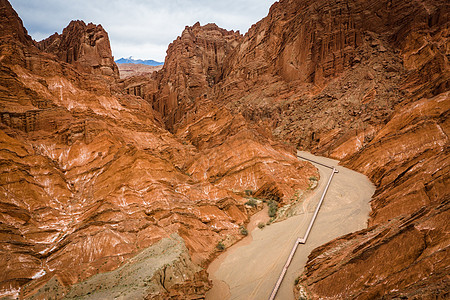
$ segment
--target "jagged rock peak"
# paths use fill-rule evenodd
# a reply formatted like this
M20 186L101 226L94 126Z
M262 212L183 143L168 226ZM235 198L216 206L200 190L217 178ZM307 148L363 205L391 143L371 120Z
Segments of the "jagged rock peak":
M209 23L203 26L198 22L191 26L186 26L181 35L174 42L188 38L189 39L193 39L194 43L197 39L208 38L223 38L230 39L234 40L242 38L242 36L239 31L229 30L224 29L220 27L214 23ZM170 47L173 43L169 47L167 53L170 54Z
M40 49L46 52L54 54L61 60L74 65L81 71L93 74L111 76L117 78L119 77L119 72L113 58L108 35L102 26L91 23L87 24L82 20L71 21L61 34L56 33L37 44Z
M243 36L238 32L225 30L219 27L215 24L209 24L202 26L198 22L192 26L187 26L181 35L169 45L163 69L159 73L158 82L159 90L154 92L154 96L149 94L148 99L154 99L153 107L161 113L165 119L168 128L172 128L185 112L185 106L188 105L198 97L203 97L208 94L209 89L217 83L222 73L222 68L225 57L231 53L242 40Z
M185 26L185 30L190 31L200 30L201 31L214 31L216 30L220 32L225 35L230 35L239 34L240 36L240 32L238 29L237 31L231 30L227 30L220 27L217 24L213 23L209 23L202 26L200 23L201 22L197 22L192 26Z
M32 43L32 40L27 31L24 27L22 21L11 5L8 0L0 0L0 39L8 39L17 40L24 44L28 45Z

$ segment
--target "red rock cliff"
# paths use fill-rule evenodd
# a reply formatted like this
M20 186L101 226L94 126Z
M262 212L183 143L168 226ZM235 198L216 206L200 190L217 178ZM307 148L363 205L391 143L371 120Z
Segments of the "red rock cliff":
M126 276L130 282L154 296L174 288L199 298L208 286L206 274L200 270L217 251L216 246L220 240L227 246L240 238L239 226L244 225L253 209L246 205L245 190L275 195L280 202L289 200L296 191L308 189L310 176L317 176L317 171L312 165L298 161L292 153L279 146L266 131L249 123L239 114L233 114L209 100L192 103L190 116L181 117L176 134L165 130L162 116L144 99L120 92L114 82L96 74L115 74L106 37L101 27L74 22L60 35L56 35L40 44L47 52L40 51L26 34L20 20L7 1L1 1L0 86L0 267L0 295L50 299L75 294L80 297L103 292L98 285L78 285L100 273L105 276L126 262L135 263L131 258L167 239L187 250L177 260L156 270L153 277L135 278ZM191 61L198 64L176 69L176 62L167 64L176 70L195 71L200 86L205 87L220 71L220 63L229 47L227 39L233 40L235 35L208 24L204 39L196 39L209 51L204 63L199 57ZM185 92L179 90L183 100L198 96L201 89L189 84L188 75L183 74L172 83L181 84L186 79ZM121 280L118 284L123 291L129 289ZM202 52L192 43L197 56ZM200 31L200 25L186 31ZM171 255L170 250L162 249L163 254ZM225 42L216 37L223 35Z
M153 89L152 99L172 130L201 149L208 149L224 139L200 134L199 125L209 133L222 128L214 126L210 119L217 120L217 114L209 114L211 102L232 114L241 115L252 124L271 126L274 135L301 148L343 160L343 164L368 175L377 187L368 229L349 235L320 247L313 252L297 287L297 292L312 298L340 299L345 298L448 297L448 249L449 151L449 69L448 65L449 25L449 4L443 0L403 1L328 1L282 0L272 6L268 16L256 24L223 59L222 70L213 81L205 80L205 71L199 67L205 60L204 47L196 47L197 40L186 33L171 46L166 63L173 67L158 75L168 83ZM202 167L206 172L203 176L214 180L216 170ZM204 160L216 159L209 155L192 166L201 166ZM186 52L183 60L182 50L196 48L200 52ZM199 99L203 92L208 101ZM186 129L196 129L197 135Z
M0 0L1 14L0 24L2 29L0 36L3 40L7 39L10 40L14 40L26 44L31 44L32 40L28 34L26 29L25 29L21 20L10 4L7 0Z
M295 144L299 147L343 160L343 164L368 175L377 187L368 229L339 239L314 250L296 289L313 298L355 298L370 299L384 297L446 297L448 290L447 268L449 264L448 241L449 159L449 69L448 65L449 5L446 1L428 0L414 2L396 1L323 1L287 0L275 4L267 17L253 26L238 45L224 58L223 71L211 89L206 89L208 98L238 114L255 124L266 124L272 127L274 135ZM179 128L188 120L196 118L195 110L183 107ZM186 90L186 84L174 87ZM165 99L162 104L175 103Z
M158 73L157 80L158 87L156 91L149 95L155 109L161 113L169 129L173 128L174 124L182 117L198 97L205 98L209 97L209 91L217 82L222 70L222 65L225 58L238 44L242 37L239 32L229 31L220 28L214 24L209 24L202 26L198 23L191 27L186 27L181 36L176 39L173 43L169 45L163 69Z
M62 61L72 64L81 71L93 74L110 76L115 78L119 78L119 72L112 55L108 35L101 25L95 25L91 23L87 25L82 21L73 21L63 30L62 34L55 33L55 34L37 44L39 48L43 51L54 54Z
M264 122L271 125L276 136L289 140L299 147L343 160L343 164L366 174L378 187L372 202L372 211L368 229L342 238L316 249L312 254L297 287L301 294L316 299L422 297L448 297L448 246L449 188L449 78L448 50L449 40L449 4L445 1L416 1L299 1L281 1L272 7L268 16L250 29L242 42L226 60L222 79L216 86L217 100L236 112L241 112L249 120L257 123Z

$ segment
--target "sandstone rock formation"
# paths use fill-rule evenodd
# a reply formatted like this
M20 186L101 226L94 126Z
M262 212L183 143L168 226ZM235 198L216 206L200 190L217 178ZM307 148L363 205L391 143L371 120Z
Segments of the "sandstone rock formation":
M115 84L118 75L103 28L75 20L63 32L39 43L33 42L7 0L0 0L0 141L0 195L0 203L0 294L34 298L79 294L84 283L97 294L95 274L102 273L107 279L134 269L132 258L166 242L180 253L166 265L136 280L138 286L149 284L153 289L148 298L200 296L210 286L202 269L213 256L219 240L227 246L239 239L238 226L245 224L251 211L245 204L245 189L285 203L296 191L308 188L308 178L318 174L310 164L298 162L285 142L310 151L340 159L344 165L366 174L377 185L367 229L340 238L314 250L295 290L311 298L448 298L449 198L449 4L445 0L393 1L282 0L273 5L268 16L253 26L245 36L210 25L188 27L169 47L164 68L155 74L128 78ZM179 271L189 275L185 282L164 278Z
M378 188L372 203L372 211L368 229L329 243L313 253L297 288L312 298L357 298L436 296L445 298L448 293L448 226L444 220L448 219L449 182L448 125L449 101L448 33L450 4L440 0L426 0L415 2L393 1L327 1L283 0L273 5L268 16L253 26L223 60L220 73L208 89L204 80L197 80L194 88L201 86L215 106L231 110L232 114L240 114L254 125L269 126L276 137L313 152L341 159L345 165L368 175ZM154 91L149 99L160 112L171 130L183 136L184 123L197 118L197 107L203 108L197 92L188 97L191 87L180 80L168 87L177 90L172 101L161 90L161 77L176 78L165 69L148 81ZM175 62L189 66L200 54L184 57L178 53ZM184 72L195 79L207 73L197 68L195 72ZM212 167L203 176L208 177L216 173ZM202 141L194 140L194 144L202 146ZM184 105L191 98L192 105ZM172 45L179 45L181 38Z
M37 43L38 48L43 51L54 54L64 62L72 64L80 71L93 74L110 76L115 78L119 78L119 73L118 68L114 61L110 47L108 35L101 25L95 25L91 23L87 25L82 21L73 21L63 30L62 34L55 33L48 38Z
M412 3L400 1L281 1L273 6L268 16L249 30L243 41L225 61L222 79L215 87L217 99L234 111L241 112L247 120L271 125L277 137L291 141L299 147L343 160L344 165L367 174L378 187L372 203L372 212L368 229L327 244L313 253L297 288L311 298L355 298L370 299L384 297L448 297L448 224L442 220L448 219L449 182L448 123L449 104L448 29L450 8L446 1L421 1Z
M197 22L193 27L186 27L181 36L169 45L163 69L158 74L156 79L158 84L157 90L149 95L151 103L155 110L161 113L169 130L173 130L174 124L181 119L184 113L189 110L198 97L206 99L213 95L208 95L208 91L216 84L220 76L222 65L225 58L239 43L242 38L239 32L229 31L220 28L214 24L209 24L202 26Z
M234 114L210 100L192 101L203 95L202 88L212 84L219 73L224 56L236 45L240 35L208 25L204 28L197 25L185 31L186 38L180 38L180 42L191 46L196 56L192 59L193 65L179 66L168 59L166 74L182 74L176 78L163 76L153 79L161 96L155 97L153 102L120 90L121 83L116 84L117 70L112 58L106 34L101 27L77 21L73 22L63 32L39 43L32 41L10 4L5 0L1 0L0 83L0 165L1 171L0 192L0 295L5 296L41 299L82 296L80 286L90 286L86 292L97 293L97 276L128 276L135 266L133 259L155 246L180 237L186 250L176 252L168 264L154 270L154 278L148 274L135 278L138 287L149 283L153 288L148 297L201 295L209 286L203 268L217 251L216 246L220 240L227 246L240 238L239 226L244 225L253 210L246 206L245 190L259 191L282 202L292 197L296 190L306 190L310 176L319 176L312 164L299 162L290 149L277 143L268 131L247 122L241 114ZM164 101L176 97L191 107L189 115L183 115L178 106L168 106L159 113ZM170 274L189 274L184 281L169 279L161 280ZM177 73L177 70L196 71L196 84L192 83L186 73ZM178 127L170 126L171 132L165 129L165 124L172 125L176 119ZM188 39L196 35L200 47ZM202 56L202 49L209 49L208 55ZM175 89L175 83L188 90Z

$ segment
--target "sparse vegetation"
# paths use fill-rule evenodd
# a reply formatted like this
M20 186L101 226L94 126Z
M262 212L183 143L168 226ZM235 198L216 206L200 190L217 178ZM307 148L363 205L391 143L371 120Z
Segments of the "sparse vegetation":
M257 206L257 202L256 199L252 198L251 198L244 204L252 207L256 207Z
M276 201L272 200L271 199L268 203L268 213L269 217L273 218L276 217L277 212L278 208L278 203Z
M245 236L249 235L248 234L248 231L244 226L240 226L240 233Z
M292 202L299 201L303 193L301 192L302 191L296 190L293 196L292 197L291 199L290 197L290 202Z
M307 190L309 190L313 189L317 186L318 182L318 178L315 176L310 176L309 179L310 182L308 187Z
M261 229L263 229L265 226L265 224L261 222L261 223L258 224L258 228Z
M253 192L252 190L248 189L247 188L244 192L246 196L252 196Z
M219 251L223 251L225 250L225 246L220 240L216 246L216 247Z

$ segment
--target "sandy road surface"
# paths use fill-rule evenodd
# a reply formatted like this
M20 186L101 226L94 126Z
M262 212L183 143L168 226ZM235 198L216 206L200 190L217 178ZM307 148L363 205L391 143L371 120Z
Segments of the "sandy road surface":
M310 196L303 201L303 212L282 222L275 223L262 229L252 227L265 218L264 211L252 216L249 236L231 247L210 264L208 271L214 287L205 295L207 300L226 299L268 299L296 239L304 236L310 220L331 172L328 168L318 165L314 165L319 169L321 178L318 186ZM295 279L301 272L307 260L309 253L315 248L339 236L365 228L370 210L369 202L375 190L374 186L364 175L337 165L338 161L316 156L306 152L298 152L299 155L330 165L334 165L340 171L334 177L306 244L299 246L278 293L276 299L293 299L293 287Z

